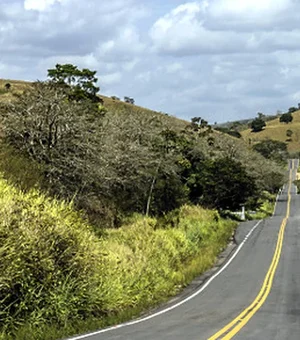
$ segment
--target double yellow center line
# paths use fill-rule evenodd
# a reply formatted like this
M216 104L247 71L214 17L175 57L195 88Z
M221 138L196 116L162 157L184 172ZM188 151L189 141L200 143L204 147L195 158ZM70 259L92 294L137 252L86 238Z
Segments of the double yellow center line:
M275 274L280 258L282 250L284 234L288 218L290 214L291 193L290 195L292 180L292 175L294 168L294 161L292 161L292 166L290 170L289 177L288 198L286 215L282 221L279 233L275 251L271 264L267 273L260 291L257 296L252 303L231 322L207 340L220 340L218 339L227 340L232 339L248 322L258 310L259 310L266 300L271 290Z

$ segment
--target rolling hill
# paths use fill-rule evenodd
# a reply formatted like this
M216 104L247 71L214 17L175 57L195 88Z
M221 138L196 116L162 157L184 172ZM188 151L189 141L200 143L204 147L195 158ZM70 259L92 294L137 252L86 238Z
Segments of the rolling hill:
M266 122L266 127L263 131L257 132L252 132L250 128L241 132L242 136L246 143L250 144L254 144L258 142L266 139L270 139L282 141L287 143L289 152L295 152L300 151L300 110L293 113L293 121L287 124L279 122L279 118ZM287 136L287 130L292 130L292 136L290 137Z
M134 105L118 100L113 99L110 97L104 96L100 94L99 96L103 101L105 107L110 111L128 113L130 114L131 112L149 115L150 114L154 116L165 117L165 119L175 130L179 131L186 127L188 122L184 120L173 116L136 105ZM9 101L13 98L13 94L21 93L29 87L31 83L29 82L17 80L0 79L0 102L4 102ZM11 86L10 90L6 90L5 86L8 82Z

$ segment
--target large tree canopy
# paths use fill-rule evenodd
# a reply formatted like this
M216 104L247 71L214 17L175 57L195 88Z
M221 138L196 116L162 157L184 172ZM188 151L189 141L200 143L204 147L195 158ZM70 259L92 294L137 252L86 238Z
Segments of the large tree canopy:
M80 70L77 66L70 64L65 64L63 65L57 64L55 68L48 70L48 76L51 82L55 83L62 86L69 90L69 98L78 101L89 99L95 102L99 102L100 98L96 96L100 89L97 85L98 78L96 76L96 71L92 71L88 69L84 69Z
M220 210L228 209L229 210L235 210L239 209L241 205L246 203L249 198L255 196L257 191L254 178L248 175L245 169L240 162L234 160L228 157L224 157L222 158L205 162L205 171L203 172L202 185L203 190L202 203L210 207L216 208Z

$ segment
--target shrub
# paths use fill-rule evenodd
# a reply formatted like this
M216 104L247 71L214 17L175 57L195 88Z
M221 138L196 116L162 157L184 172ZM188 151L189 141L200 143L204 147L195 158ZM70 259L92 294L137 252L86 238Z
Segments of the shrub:
M258 117L254 119L251 124L251 128L253 132L258 132L263 130L263 129L266 125L265 121L261 118Z
M287 124L293 121L293 116L291 112L286 113L282 114L280 118L279 117L280 122L283 122Z

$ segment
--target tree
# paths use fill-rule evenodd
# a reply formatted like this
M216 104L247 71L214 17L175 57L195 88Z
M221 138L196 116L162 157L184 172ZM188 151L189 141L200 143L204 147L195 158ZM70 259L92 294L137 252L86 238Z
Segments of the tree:
M288 109L288 113L292 113L297 111L298 109L295 107L291 107Z
M124 98L124 102L134 105L135 104L135 100L133 98L125 96Z
M6 83L5 86L6 91L9 91L11 87L11 84L10 83Z
M265 118L265 115L262 113L258 112L257 114L258 118L263 119Z
M120 101L120 98L116 96L111 96L111 99L115 101Z
M266 125L265 121L261 118L258 117L256 118L252 121L251 126L252 132L258 132L263 130L263 129Z
M291 112L286 113L282 114L279 120L281 121L279 122L283 122L287 124L293 121L293 116Z
M19 149L42 165L45 171L45 176L51 190L58 194L63 193L65 197L71 198L86 187L91 188L97 177L97 160L96 153L98 149L97 134L101 129L102 116L94 114L86 102L81 103L67 100L67 95L62 88L53 83L44 83L40 82L32 85L30 89L11 103L6 106L3 124L6 138L8 142Z
M213 160L208 160L203 163L204 169L201 176L202 196L199 201L206 206L220 210L236 210L240 208L240 205L245 204L249 198L258 196L254 178L247 174L246 170L241 163L228 157L224 157Z
M211 134L212 132L212 128L205 119L204 119L200 117L194 117L191 119L191 123L186 126L184 132L184 133L188 134L191 138L194 138L198 140Z
M274 160L278 162L285 162L288 157L287 144L283 142L275 140L268 139L256 144L253 146L253 150L257 151L258 152L263 156L268 159L270 159Z
M80 70L77 66L70 64L63 64L65 65L56 64L56 68L48 70L48 76L51 82L56 84L60 86L65 89L68 94L70 100L80 101L88 99L94 102L98 103L101 99L97 95L100 89L96 84L98 80L96 77L96 71L92 71L88 69L84 69Z

